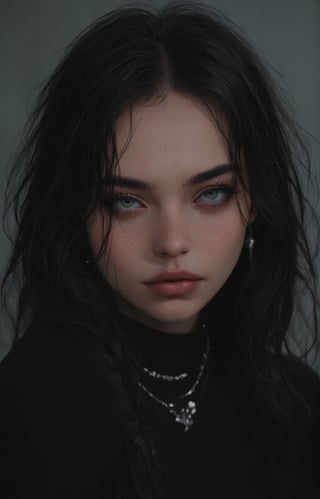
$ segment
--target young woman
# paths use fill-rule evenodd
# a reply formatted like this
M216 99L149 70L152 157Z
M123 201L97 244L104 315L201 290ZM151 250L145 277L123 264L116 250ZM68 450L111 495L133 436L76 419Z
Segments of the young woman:
M191 4L166 7L159 12L137 8L121 8L101 18L75 41L41 93L14 170L21 179L13 198L18 230L4 285L14 279L19 291L15 345L0 366L2 480L1 498L194 498L314 499L319 497L320 431L320 384L317 375L286 348L301 290L316 305L314 270L304 230L304 198L298 178L308 171L308 157L295 128L286 113L274 85L254 52L232 26L212 9ZM303 338L308 332L306 327L297 333Z

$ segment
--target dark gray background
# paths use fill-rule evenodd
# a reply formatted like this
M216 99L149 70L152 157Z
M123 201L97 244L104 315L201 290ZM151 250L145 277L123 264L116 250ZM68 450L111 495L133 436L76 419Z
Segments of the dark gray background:
M0 207L2 211L7 164L19 140L19 134L32 108L33 101L42 83L60 59L64 48L75 36L93 20L113 8L128 3L123 1L89 0L0 0L0 54L1 68L0 91L1 114L0 123ZM275 69L277 78L283 87L292 112L307 131L319 140L320 131L320 0L217 0L208 3L220 9L245 31L249 39L263 56ZM1 338L0 343L0 358L4 355L10 344L3 314L0 321ZM0 272L4 268L10 247L2 231L0 237ZM320 147L312 138L314 172L320 177ZM160 5L165 2L153 0L144 4Z

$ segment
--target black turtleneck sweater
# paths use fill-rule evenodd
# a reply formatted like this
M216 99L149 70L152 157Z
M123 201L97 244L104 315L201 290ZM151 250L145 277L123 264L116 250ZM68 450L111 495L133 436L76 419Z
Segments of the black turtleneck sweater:
M122 319L122 326L129 334L141 364L149 370L169 375L188 374L188 378L178 381L166 381L155 379L145 372L140 381L148 391L167 404L191 388L203 367L203 373L193 393L179 404L180 409L189 400L196 401L197 411L188 432L183 424L177 423L168 408L143 391L147 408L146 423L150 428L161 469L163 485L169 499L320 499L320 382L315 373L293 360L284 359L283 363L293 385L310 409L309 418L305 406L297 397L293 399L292 424L289 430L270 412L256 391L246 387L228 366L231 361L227 354L224 359L215 347L214 337L201 327L189 334L169 334L153 330L127 319ZM28 331L11 353L0 363L0 453L4 463L1 467L0 494L3 499L65 499L88 498L92 499L113 498L116 485L114 481L119 451L119 427L112 403L116 396L109 378L102 375L89 342L86 347L70 334L37 326ZM207 365L203 355L208 350L207 333L210 340L210 350Z

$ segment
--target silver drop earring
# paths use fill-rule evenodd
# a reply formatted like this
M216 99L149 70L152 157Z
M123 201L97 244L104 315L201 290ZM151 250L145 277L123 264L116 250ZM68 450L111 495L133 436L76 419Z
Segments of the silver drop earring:
M250 261L251 263L253 256L253 249L255 245L255 239L253 235L253 230L251 226L248 226L247 229L247 234L245 240L245 247L248 249Z

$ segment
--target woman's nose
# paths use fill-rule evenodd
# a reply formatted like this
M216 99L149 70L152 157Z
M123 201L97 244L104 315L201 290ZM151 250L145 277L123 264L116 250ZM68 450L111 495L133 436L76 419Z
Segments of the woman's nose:
M171 214L163 215L158 219L155 227L154 227L153 250L156 255L161 256L175 257L187 253L190 249L190 241L187 234L189 228L186 222L181 215L182 214Z

